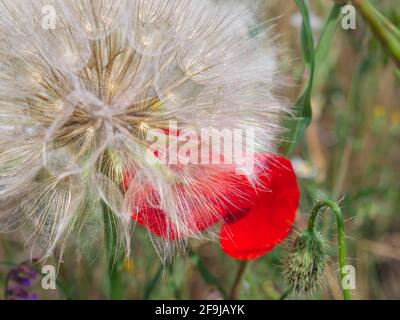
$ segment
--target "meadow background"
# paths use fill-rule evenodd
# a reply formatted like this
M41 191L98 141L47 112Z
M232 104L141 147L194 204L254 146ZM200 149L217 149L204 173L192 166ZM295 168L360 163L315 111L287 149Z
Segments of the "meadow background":
M348 255L347 263L356 268L356 289L351 291L353 299L400 299L400 72L358 14L356 30L343 30L339 25L323 60L317 61L316 74L311 101L313 114L312 122L291 157L298 176L301 192L301 204L293 233L305 228L309 212L316 200L329 198L339 202L346 220L345 224ZM118 275L121 279L121 299L222 299L220 287L229 293L240 266L239 262L226 257L216 243L194 244L194 255L178 255L172 263L162 264L145 230L138 226L133 235L133 253L118 268ZM40 285L40 275L31 290L41 299L109 299L107 268L102 239L93 234L93 239L67 250L59 270L57 290L43 290ZM295 103L308 80L301 49L300 27L302 19L294 0L269 0L259 11L260 20L270 21L267 25L274 28L278 44L285 49L281 56L282 71L286 74L289 86L280 94ZM279 299L286 290L281 274L285 243L265 256L250 263L244 275L239 295L239 299ZM342 295L338 278L338 272L335 224L332 215L326 214L320 218L320 229L328 240L330 259L324 275L324 286L309 296L290 294L287 299L341 299ZM0 234L0 299L4 298L4 288L8 274L13 267L32 258L28 249L24 248L21 234ZM312 31L317 40L332 6L332 0L309 0ZM400 7L397 0L370 1L394 24L400 27Z

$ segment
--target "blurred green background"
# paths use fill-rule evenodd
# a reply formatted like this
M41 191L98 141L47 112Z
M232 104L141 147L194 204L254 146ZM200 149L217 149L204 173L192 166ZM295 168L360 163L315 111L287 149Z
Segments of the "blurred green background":
M313 119L303 139L296 149L292 158L299 180L302 197L295 230L305 229L309 212L316 200L328 198L339 201L346 220L348 263L356 268L356 289L350 292L355 299L389 299L400 298L400 73L362 19L358 14L356 30L343 30L339 24L326 59L318 62L312 99ZM240 264L225 256L217 244L209 243L194 246L198 256L180 255L170 264L163 266L145 230L138 226L133 235L133 253L119 268L123 283L123 299L218 299L223 297L209 277L213 275L225 289L229 292ZM58 274L59 289L47 291L40 288L40 280L33 289L41 299L93 299L108 298L107 269L101 240L95 235L78 249L72 248L66 252ZM269 0L259 11L260 19L270 20L277 37L276 41L285 50L281 57L282 69L291 85L281 94L294 103L300 95L305 80L300 38L301 17L294 1ZM285 290L281 272L285 248L283 244L261 259L251 262L245 274L239 297L243 299L279 299ZM329 241L331 258L325 272L323 288L308 296L288 295L292 299L341 299L335 241L335 224L331 215L327 214L320 218L320 228ZM31 258L29 249L24 248L19 234L0 235L0 298L2 298L5 279L13 264L18 264ZM332 5L332 0L309 0L313 32L317 40ZM397 0L370 1L396 25L400 27L400 7ZM209 269L209 274L201 274L202 267ZM200 267L195 263L200 256L202 263Z

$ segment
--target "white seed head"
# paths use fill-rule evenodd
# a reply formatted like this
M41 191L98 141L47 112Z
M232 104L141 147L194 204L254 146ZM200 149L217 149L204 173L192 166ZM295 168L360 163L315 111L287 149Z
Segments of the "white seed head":
M1 228L6 229L22 224L34 228L28 238L46 248L45 254L51 254L58 244L63 246L72 233L82 231L86 222L99 220L99 236L101 228L100 200L106 203L114 213L122 244L129 253L131 213L147 207L162 209L166 212L167 228L177 229L184 239L199 238L193 223L193 212L201 212L206 220L216 214L204 194L214 194L216 198L225 196L220 187L220 174L228 170L226 166L188 165L177 171L166 165L150 163L147 157L149 144L145 134L152 129L165 129L171 120L178 124L179 130L213 128L254 130L253 149L258 153L273 153L281 129L280 122L288 107L274 92L282 83L277 66L277 50L272 41L272 35L261 26L254 31L259 22L245 1L172 0L0 0L0 175ZM45 6L54 8L55 17L51 15L52 10L42 11ZM128 172L132 175L129 181L123 178ZM235 190L235 185L225 187Z

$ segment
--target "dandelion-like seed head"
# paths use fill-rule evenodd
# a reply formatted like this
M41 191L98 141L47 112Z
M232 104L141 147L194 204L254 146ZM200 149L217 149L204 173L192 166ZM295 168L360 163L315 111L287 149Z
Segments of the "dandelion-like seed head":
M101 225L100 202L105 203L113 212L121 246L129 252L132 213L148 208L166 211L166 229L174 228L186 239L199 236L193 222L193 213L201 210L204 220L211 220L216 213L200 190L206 190L218 199L227 196L220 191L218 173L225 170L225 166L188 165L178 171L166 165L150 163L148 159L149 142L146 135L150 130L167 128L170 121L177 122L179 130L204 128L253 129L256 137L250 142L255 152L274 152L282 116L287 112L287 106L274 94L281 81L277 67L277 52L270 33L261 28L255 33L253 27L259 23L245 1L179 0L0 0L0 129L0 180L1 226L6 229L21 225L32 227L33 232L26 233L28 240L46 249L45 254L50 255L58 244L62 248L73 233L81 233L89 226ZM229 188L235 192L234 184Z
M297 293L309 293L318 288L321 284L321 278L325 268L326 262L326 254L325 241L320 233L312 231L305 231L294 240L284 264L283 276L290 289Z

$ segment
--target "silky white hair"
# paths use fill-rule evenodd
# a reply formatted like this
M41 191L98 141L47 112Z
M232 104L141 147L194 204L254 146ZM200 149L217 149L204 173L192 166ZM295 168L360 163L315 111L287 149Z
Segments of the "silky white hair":
M215 199L226 197L225 189L235 193L235 184L222 186L220 177L231 172L225 166L187 165L183 170L173 170L167 165L149 163L146 154L148 146L145 138L147 130L167 128L169 121L176 121L181 129L216 128L254 130L253 149L258 153L273 153L281 131L280 123L289 108L275 93L282 83L277 64L278 51L273 42L273 35L260 24L247 1L220 0L0 0L0 178L0 221L2 230L11 230L20 225L32 227L32 232L26 232L28 242L44 248L44 255L49 257L57 246L63 248L72 234L83 232L87 225L97 226L101 238L101 201L113 211L113 220L118 232L120 245L129 253L132 224L131 214L149 207L164 210L166 217L166 235L171 228L181 235L181 246L190 238L202 238L195 226L193 212L201 212L205 222L217 214L206 195L213 194ZM160 248L163 254L170 251L171 242L164 240ZM124 179L128 172L132 178Z

